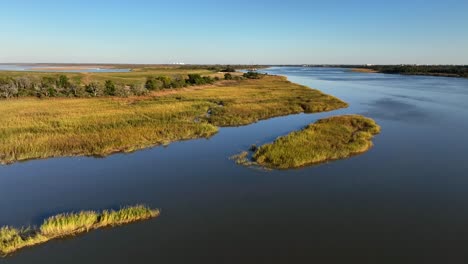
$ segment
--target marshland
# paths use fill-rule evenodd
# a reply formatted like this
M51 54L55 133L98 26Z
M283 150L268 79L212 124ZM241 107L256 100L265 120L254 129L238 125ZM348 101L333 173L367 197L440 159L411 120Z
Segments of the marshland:
M0 2L0 224L0 264L89 264L102 263L215 264L354 263L371 264L468 263L466 244L468 240L468 33L468 1L309 1L242 0L233 2L204 0L146 1L97 1L19 0Z
M179 75L181 69L173 68L169 75L156 75L161 73L147 72L145 78L135 85L141 85L145 92L122 95L115 93L115 86L110 75L93 74L86 83L72 83L73 75L43 76L38 89L28 78L27 85L23 85L28 75L3 80L15 87L22 87L14 96L2 101L0 105L0 111L4 113L0 118L0 163L8 163L31 159L77 155L102 156L117 152L128 152L155 145L167 144L174 141L198 138L207 138L215 134L220 126L234 126L245 125L265 119L304 112L309 113L329 111L345 107L348 105L339 99L310 88L289 82L284 77L264 75L256 73L234 74L236 78L226 76L223 80L215 76L195 74ZM89 85L102 86L104 91L108 91L111 82L114 93L105 92L102 96L95 96L89 92ZM78 94L65 92L72 86L77 90L85 90ZM51 91L46 97L39 91L43 90ZM127 86L129 77L124 77L125 82L121 86ZM44 84L44 78L54 80ZM102 78L103 85L94 80Z
M198 74L221 79L211 84L156 90L144 95L81 97L68 96L42 97L32 96L2 99L0 105L8 115L2 115L3 135L13 140L16 131L31 139L28 144L2 144L15 153L29 153L23 149L36 149L34 157L10 158L7 165L0 166L0 209L5 212L0 219L0 226L24 227L41 225L48 217L66 212L78 212L89 209L97 212L127 204L144 203L163 212L158 219L107 230L98 230L68 239L57 239L19 251L5 259L9 263L28 263L35 262L64 263L103 262L126 263L127 257L157 259L163 263L212 262L230 256L227 263L248 262L244 256L253 256L257 262L299 262L305 258L345 261L362 250L378 255L394 252L405 254L410 246L424 241L424 249L437 250L441 239L452 248L458 247L450 234L461 234L465 228L467 202L464 153L468 146L465 139L468 91L466 79L419 76L404 76L353 72L349 69L286 67L275 67L258 70L269 74L260 79L223 80L225 73L203 69L179 69L176 75ZM257 170L239 165L228 157L249 149L252 144L262 146L329 117L356 114L373 119L381 128L381 133L372 139L373 146L367 152L344 159L292 170ZM134 71L128 73L91 73L90 80L103 84L110 79L117 85L119 80L132 78L111 76L138 73ZM153 74L143 73L133 81L145 85L149 77L174 76L167 70ZM156 138L149 137L160 124L168 124ZM325 100L328 104L313 108L316 100ZM71 82L79 73L65 74ZM173 120L184 129L178 130L170 124ZM55 142L46 136L46 131L54 133ZM76 146L88 141L84 152ZM62 73L42 73L58 78ZM136 139L140 144L129 145Z

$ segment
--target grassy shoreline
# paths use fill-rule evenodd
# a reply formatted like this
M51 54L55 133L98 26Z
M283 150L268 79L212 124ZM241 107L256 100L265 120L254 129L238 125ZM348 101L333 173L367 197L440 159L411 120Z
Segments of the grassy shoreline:
M327 118L319 120L315 123L309 125L302 130L293 132L285 136L279 137L272 143L266 144L257 148L254 152L252 158L256 165L268 168L279 169L284 169L297 168L309 165L321 163L333 160L343 159L348 157L366 152L373 146L371 139L376 135L380 133L380 127L371 119L357 115L345 115ZM238 163L245 163L245 152L242 158Z
M223 81L216 84L190 89L183 89L166 92L156 92L145 96L122 98L50 98L46 99L24 98L5 100L0 104L0 111L5 114L0 116L0 163L7 164L26 160L70 156L104 156L119 152L127 152L177 141L198 138L207 138L217 133L218 127L247 125L268 118L305 112L309 113L329 111L348 106L345 102L316 90L289 82L286 78L277 76L266 76L260 79L252 80Z
M53 239L77 235L101 228L118 226L157 217L161 212L157 209L152 209L143 205L136 205L134 206L124 207L119 210L105 210L101 212L91 211L83 211L76 213L61 214L50 217L44 220L43 224L38 228L26 227L28 228L15 228L7 226L0 228L0 256L4 257L23 248L32 246L44 243Z

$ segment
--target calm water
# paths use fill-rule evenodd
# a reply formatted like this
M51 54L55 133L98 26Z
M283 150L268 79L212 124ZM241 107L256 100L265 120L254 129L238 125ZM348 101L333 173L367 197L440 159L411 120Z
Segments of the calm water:
M351 106L347 109L327 113L281 117L238 128L223 128L213 138L174 143L167 147L158 147L129 154L118 154L102 159L78 157L31 161L0 167L0 225L16 225L39 224L41 219L57 212L87 209L99 209L143 202L162 209L162 216L154 220L113 229L104 229L70 239L58 240L19 252L12 257L0 261L7 263L297 263L464 263L468 260L468 79L354 73L341 69L294 68L270 68L269 73L285 75L292 81L313 87L346 100ZM382 134L374 138L375 148L363 155L323 165L289 171L263 171L237 166L228 157L248 148L253 143L261 144L293 130L299 129L319 118L344 113L360 113L376 119L382 127Z
M102 72L102 73L123 72L129 72L132 70L130 69L106 68L100 68L92 67L85 69L80 69L72 70L70 69L66 70L60 69L63 67L61 66L42 66L24 65L4 64L0 64L0 71L27 71L50 72L93 72L97 73ZM44 68L48 68L45 71Z

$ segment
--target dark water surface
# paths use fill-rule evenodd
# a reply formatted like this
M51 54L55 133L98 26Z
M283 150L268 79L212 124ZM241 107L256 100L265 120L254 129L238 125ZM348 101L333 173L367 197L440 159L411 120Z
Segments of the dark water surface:
M39 225L42 218L59 212L87 209L99 209L143 202L162 209L162 216L157 219L117 228L100 230L70 239L58 240L20 251L12 257L0 259L2 263L267 263L468 263L468 253L468 79L355 73L340 69L304 68L270 68L269 73L286 75L291 81L314 87L351 103L349 108L328 113L281 117L238 128L223 128L212 138L173 143L167 147L158 147L129 154L118 154L102 159L77 157L30 161L0 167L0 225ZM374 118L382 127L382 133L374 139L375 147L365 154L341 161L291 171L264 171L237 166L228 157L248 148L253 143L260 144L302 127L320 118L344 113L359 113Z

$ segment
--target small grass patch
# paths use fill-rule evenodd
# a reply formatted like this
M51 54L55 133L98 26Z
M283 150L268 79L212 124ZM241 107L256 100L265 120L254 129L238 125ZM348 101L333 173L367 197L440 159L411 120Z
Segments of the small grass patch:
M230 159L235 161L236 164L246 166L250 166L256 164L250 160L249 157L249 152L245 151L241 152L241 153L231 156Z
M39 228L35 228L29 227L20 229L7 226L0 228L0 256L6 256L22 248L44 243L55 238L70 236L90 231L94 229L112 226L116 226L157 217L160 213L158 209L152 209L143 205L138 205L121 208L120 210L106 210L102 212L90 211L84 211L76 213L59 214L46 219Z
M322 119L313 124L311 124L302 130L291 133L277 139L272 143L261 146L253 153L253 159L258 165L271 168L282 169L296 168L307 165L325 162L331 160L343 159L366 151L372 147L372 137L380 132L380 127L371 119L357 115L346 115Z

